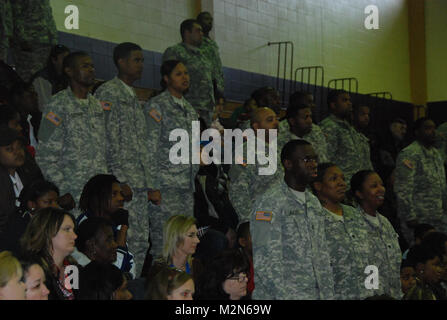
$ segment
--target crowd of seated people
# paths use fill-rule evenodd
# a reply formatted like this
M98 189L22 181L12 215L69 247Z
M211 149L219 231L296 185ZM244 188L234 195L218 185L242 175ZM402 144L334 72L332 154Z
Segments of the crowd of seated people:
M143 50L139 45L127 42L116 45L113 56L118 76L95 86L95 68L88 52L72 51L62 45L54 46L43 69L23 81L15 74L0 89L0 291L0 300L138 300L337 299L341 300L374 299L442 300L447 298L447 193L443 145L431 118L420 118L413 126L415 141L408 141L407 123L399 118L391 120L387 133L371 135L370 107L352 102L349 92L332 89L326 97L330 115L318 124L312 122L313 96L306 92L295 92L290 97L285 119L279 117L281 111L278 92L269 86L257 88L228 120L220 118L225 104L223 78L209 78L206 84L204 73L221 74L211 69L219 65L207 34L211 28L208 14L200 14L197 20L187 19L181 26L182 42L165 52L160 72L162 92L141 103L133 86L144 72ZM193 141L194 121L200 121L200 132L212 127L222 136L224 128L252 129L258 142L258 130L277 130L277 168L272 176L259 175L263 163L195 163L191 161L210 141ZM184 129L190 134L185 140L191 149L186 160L172 161L174 142L169 135L174 129ZM379 270L380 286L365 287L365 267L373 265ZM215 61L200 69L200 63L209 53Z

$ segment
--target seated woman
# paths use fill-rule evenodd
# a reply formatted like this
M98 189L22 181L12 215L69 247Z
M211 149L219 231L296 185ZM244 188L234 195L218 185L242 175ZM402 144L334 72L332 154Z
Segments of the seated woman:
M25 285L22 279L22 268L18 260L8 251L0 252L0 300L25 300Z
M120 269L109 263L102 263L98 261L93 261L86 265L83 269L80 274L79 291L78 300L132 300L132 295L127 288L127 279Z
M192 300L195 291L194 286L194 282L190 274L183 271L165 266L147 283L146 296L146 300Z
M114 239L118 246L117 253L117 258L114 263L120 270L134 278L136 277L135 265L133 255L129 252L127 244L127 234L129 223L129 215L127 211L123 209L124 202L124 198L121 191L120 183L115 176L106 174L100 174L91 178L84 187L80 198L79 207L82 213L77 219L77 226L86 219L93 217L103 217L111 222L113 229Z
M25 258L20 260L23 270L23 277L26 288L25 291L25 296L26 300L48 300L49 291L45 284L46 279L45 274L37 259L29 258Z
M414 268L416 277L416 284L411 287L406 293L403 299L406 300L445 300L446 298L445 290L440 286L441 276L443 271L442 264L442 257L435 249L423 242L422 244L413 246L410 250L407 257L406 262Z
M323 163L318 165L317 176L313 184L313 188L314 192L320 201L324 209L324 218L326 238L328 243L331 259L331 265L333 269L335 298L343 300L354 299L363 299L375 294L370 290L366 289L364 284L365 276L364 270L368 263L371 248L366 247L364 242L360 240L359 228L362 228L361 218L358 214L356 209L341 203L344 200L347 187L343 173L334 163Z
M78 237L75 242L76 248L72 255L80 265L84 266L88 264L92 261L96 261L105 264L109 263L112 264L117 260L117 243L115 242L112 224L104 218L98 217L93 217L83 221L76 230Z
M194 217L181 215L175 215L170 217L164 226L163 235L164 242L163 245L163 253L162 257L156 260L153 266L149 271L147 276L148 282L154 276L163 268L167 266L183 271L191 275L193 274L193 260L192 256L195 252L198 244L200 241L197 234L197 229Z
M358 205L357 211L362 221L363 231L361 240L375 253L368 258L368 265L376 266L380 277L379 286L379 290L374 290L376 295L385 294L399 300L402 296L400 281L400 269L402 257L397 234L389 221L377 211L384 201L385 190L382 179L376 172L369 170L363 170L356 173L351 179L351 193L354 197Z
M59 189L52 183L44 180L37 180L27 186L21 191L19 199L20 207L14 213L9 216L4 232L0 234L0 251L7 250L12 252L17 255L20 251L19 244L19 240L24 233L29 222L32 216L40 209L51 207L57 208L58 206Z
M36 257L45 272L46 281L46 285L50 292L49 296L49 300L71 300L75 299L75 293L73 287L65 285L65 280L69 277L65 273L65 268L74 266L79 269L80 267L70 255L74 250L77 236L74 231L75 225L75 218L69 213L61 209L49 207L41 210L31 219L21 240L21 246L24 257Z
M206 271L200 274L196 282L196 293L193 298L196 300L240 300L247 295L247 284L248 280L247 275L249 271L249 263L241 251L236 249L224 251L211 260L206 266Z

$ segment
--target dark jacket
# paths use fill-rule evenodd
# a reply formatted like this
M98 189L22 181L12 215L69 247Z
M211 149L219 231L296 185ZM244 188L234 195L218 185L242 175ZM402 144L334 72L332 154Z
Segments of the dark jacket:
M10 215L7 221L5 229L0 235L0 252L5 250L10 251L16 256L20 255L20 239L24 233L29 222L31 218L31 215L28 211L24 212L20 209L16 209L16 211Z

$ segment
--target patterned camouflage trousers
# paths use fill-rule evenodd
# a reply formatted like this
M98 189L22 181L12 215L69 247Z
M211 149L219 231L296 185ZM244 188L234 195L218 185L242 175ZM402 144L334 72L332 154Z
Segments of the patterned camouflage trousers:
M33 46L32 51L24 51L17 47L12 47L12 54L16 70L20 77L25 81L29 81L32 75L33 75L45 66L51 50L51 45L45 44L40 44Z
M194 204L193 191L191 190L178 189L174 188L170 188L161 190L162 204L159 206L150 203L150 220L151 248L151 252L154 258L161 256L163 248L163 227L166 222L171 216L180 214L189 216L193 216L193 208Z
M149 247L149 206L147 198L147 191L139 191L133 190L134 192L132 201L126 205L126 208L129 212L129 227L127 235L127 239L129 250L134 256L136 274L139 276L141 272L147 251Z

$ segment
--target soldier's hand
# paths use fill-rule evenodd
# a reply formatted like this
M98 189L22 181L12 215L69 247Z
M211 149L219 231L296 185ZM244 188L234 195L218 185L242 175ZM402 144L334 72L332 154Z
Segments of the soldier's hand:
M415 220L411 220L406 222L408 227L414 229L419 223L417 219L413 219Z
M161 196L161 192L158 190L150 190L152 191L148 191L148 200L155 204L156 205L160 205L162 200Z
M129 214L127 210L119 208L118 210L111 214L111 219L115 224L117 226L122 225L129 226Z
M121 192L125 202L129 202L131 201L133 197L133 193L129 185L127 184L121 184Z
M68 211L69 211L75 208L76 207L76 203L74 199L70 193L67 193L60 197L59 197L57 201L60 207L65 210Z

